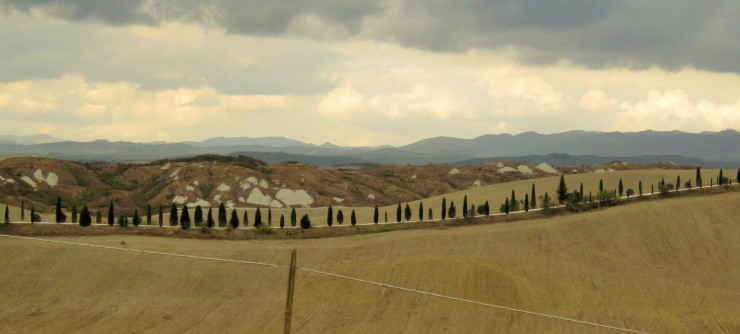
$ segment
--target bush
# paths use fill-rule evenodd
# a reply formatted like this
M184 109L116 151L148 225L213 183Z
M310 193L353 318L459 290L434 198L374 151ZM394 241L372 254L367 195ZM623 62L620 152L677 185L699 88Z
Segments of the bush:
M310 219L307 214L304 214L302 218L300 220L300 226L302 229L306 229L311 228L311 223Z
M626 194L628 198L632 196L634 196L635 193L633 189L629 188L628 188L626 192Z

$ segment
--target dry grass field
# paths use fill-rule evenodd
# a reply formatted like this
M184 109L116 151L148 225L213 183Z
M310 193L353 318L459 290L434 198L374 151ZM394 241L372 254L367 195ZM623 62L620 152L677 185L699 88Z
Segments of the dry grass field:
M453 296L654 333L739 333L740 323L740 192L644 202L582 214L500 224L401 231L329 239L260 241L197 240L127 236L54 238L62 240L117 247L287 264L290 249L297 248L299 266ZM0 333L30 332L281 333L287 269L162 256L4 238L0 240ZM614 331L459 302L298 271L293 326L294 333L610 333Z

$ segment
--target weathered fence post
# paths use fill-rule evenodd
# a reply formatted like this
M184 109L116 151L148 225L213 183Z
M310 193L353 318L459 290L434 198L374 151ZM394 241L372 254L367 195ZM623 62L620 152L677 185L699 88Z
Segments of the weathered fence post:
M297 250L293 249L291 252L291 260L290 264L288 285L287 294L285 314L285 318L284 331L285 334L290 334L291 328L292 308L293 302L294 286L295 280L296 264Z

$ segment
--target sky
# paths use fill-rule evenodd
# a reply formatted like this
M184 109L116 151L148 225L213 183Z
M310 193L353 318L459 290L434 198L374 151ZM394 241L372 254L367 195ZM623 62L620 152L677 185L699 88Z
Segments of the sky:
M433 136L473 138L482 134L527 132L553 133L571 130L609 131L674 130L692 132L740 129L740 26L740 2L733 0L606 0L361 0L280 0L262 1L240 0L0 0L0 133L20 135L42 133L71 140L186 141L221 136L283 136L317 144L328 141L347 146L402 145Z

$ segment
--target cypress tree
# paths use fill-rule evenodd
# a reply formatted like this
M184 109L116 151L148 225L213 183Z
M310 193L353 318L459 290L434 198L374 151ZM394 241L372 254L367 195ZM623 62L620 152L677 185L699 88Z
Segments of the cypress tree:
M654 194L654 184L651 184L651 194Z
M566 201L567 197L567 187L564 179L564 175L561 175L559 185L557 190L558 198L559 203L562 204Z
M193 219L195 227L200 227L203 222L203 216L202 207L199 205L197 205L194 212L194 219Z
M353 208L351 215L351 225L354 226L355 226L357 222L356 217L355 211Z
M176 205L173 203L171 204L169 222L170 226L177 226L178 224L178 211Z
M604 192L604 188L603 179L600 179L599 184L599 192L602 193Z
M21 221L24 221L25 219L25 205L23 200L22 199L21 208ZM32 220L31 222L33 222Z
M342 225L344 220L344 216L342 211L340 208L337 213L337 217L336 217L338 225Z
M618 186L619 196L622 197L623 197L624 190L623 186L622 177L621 179L620 177Z
M484 214L487 216L491 215L490 214L490 209L488 201L486 199L486 202L484 204Z
M32 224L35 223L35 208L36 207L32 206L30 218L30 221Z
M510 205L509 203L509 208L511 212L516 211L519 209L518 204L514 190L512 188L511 196Z
M423 221L424 217L423 216L424 213L423 202L420 201L419 206L419 220L420 222Z
M400 204L399 202L397 207L396 214L397 223L400 223L402 219L402 209Z
M100 225L101 223L102 225L102 215L100 210L98 210L96 216L96 224Z
M125 214L121 214L119 217L119 219L118 223L120 227L126 228L128 225L128 219Z
M307 214L304 214L301 219L300 221L300 225L301 229L307 229L311 227L311 223L310 219Z
M454 219L456 214L456 208L454 204L454 201L451 201L450 204L448 212L448 216L452 219Z
M147 219L146 223L147 225L151 225L152 223L152 213L151 206L148 202L147 205Z
M379 206L375 205L373 218L374 224L378 224L379 218L379 212L378 207Z
M404 217L407 222L410 221L411 217L412 217L412 213L410 207L408 203L406 203L404 211Z
M330 204L327 210L327 224L330 228L333 224L333 209L331 205Z
M579 194L579 200L580 200L584 198L584 193L583 184L581 181L580 185Z
M66 221L66 216L63 214L62 209L61 197L58 197L55 213L55 219L56 223L62 223Z
M680 188L681 184L681 180L680 176L681 175L677 176L676 184L675 188L677 192Z
M388 215L387 211L385 212L384 213L384 222L387 223L388 223Z
M429 220L433 220L433 211L431 207L429 209L428 207L428 211L427 215L429 216L427 216Z
M724 184L723 171L721 168L719 172L718 185L720 185L720 186Z
M132 223L135 227L139 226L141 222L137 209L136 208L132 219Z
M529 203L528 194L525 194L524 207L525 212L528 212L529 210ZM581 185L582 187L582 184ZM582 195L581 196L582 198Z
M280 219L280 227L281 229L284 228L285 224L285 221L284 216L285 215L281 214Z
M159 206L158 219L158 223L159 227L162 227L163 225L164 220L163 217L163 206L161 203Z
M215 226L215 222L213 218L212 212L212 208L210 206L207 213L206 221L206 225L208 228L212 228Z
M546 192L543 198L542 209L546 212L550 209L551 201L551 200L548 193Z
M504 212L505 214L509 214L510 210L509 198L506 198L504 205Z
M221 227L226 227L227 223L227 215L225 207L223 203L224 202L220 202L218 212L218 226Z
M292 208L290 218L291 222L291 226L294 227L296 226L297 222L297 217L296 213L295 208ZM377 211L377 206L376 209Z
M236 209L233 209L231 215L229 222L229 226L234 229L237 229L239 226L239 221L238 216L236 212Z
M441 216L442 220L445 220L446 218L447 213L446 210L446 199L447 198L443 197L442 204Z
M191 226L191 220L189 214L189 210L186 204L183 204L182 213L180 219L180 225L183 230L188 230Z
M77 205L73 205L72 210L72 222L73 224L77 224L78 222L78 212L76 206ZM33 219L33 215L32 214L31 218L32 216L32 220Z
M530 208L534 209L537 205L536 200L536 194L535 185L533 182L532 187L530 199Z
M115 215L114 212L114 205L112 199L110 202L108 214L108 222L109 226L113 226L114 224Z
M464 218L468 217L468 210L467 199L467 195L464 196L463 205L463 216Z
M271 207L268 207L268 226L271 227L272 225L272 220Z
M242 224L245 228L250 226L249 225L248 211L245 208L242 219Z
M255 213L255 218L254 227L257 228L261 228L262 226L261 212L259 207L258 207Z
M9 208L7 204L6 203L6 207L4 215L4 220L5 224L9 224L10 223L9 212Z
M696 185L701 188L703 187L703 180L702 182L700 167L697 167L696 172L695 181L696 179Z
M638 184L639 194L639 196L642 196L643 194L643 190L642 181L640 180Z

